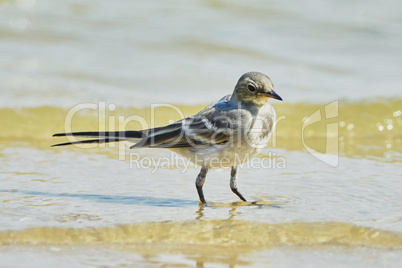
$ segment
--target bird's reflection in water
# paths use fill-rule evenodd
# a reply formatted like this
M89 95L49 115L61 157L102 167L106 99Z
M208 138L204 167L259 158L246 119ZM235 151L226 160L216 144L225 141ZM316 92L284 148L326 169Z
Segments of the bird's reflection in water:
M228 212L229 216L227 220L232 220L235 218L237 209L240 207L248 207L246 206L252 207L263 208L267 207L278 208L285 202L271 201L255 201L253 202L243 202L221 203L210 203L206 205L199 203L198 209L195 213L196 217L194 218L197 220L201 220L204 216L204 210L207 208L229 208Z
M267 201L263 201L245 202L219 203L209 203L205 205L200 202L198 208L195 213L195 220L202 221L207 215L209 209L223 209L228 208L228 215L227 219L222 221L234 221L238 213L239 207L268 208L266 207L279 208L286 202L271 201ZM237 265L245 266L252 265L252 263L241 259L242 253L235 250L230 252L226 252L224 257L215 257L209 254L205 255L201 253L196 257L194 257L195 265L196 268L203 268L205 263L214 263L216 262L229 265L226 267L233 267L233 268ZM218 251L220 250L216 249Z
M204 206L205 208L204 204L200 203L199 204L198 209L195 213L196 217L195 220L201 220L204 215Z

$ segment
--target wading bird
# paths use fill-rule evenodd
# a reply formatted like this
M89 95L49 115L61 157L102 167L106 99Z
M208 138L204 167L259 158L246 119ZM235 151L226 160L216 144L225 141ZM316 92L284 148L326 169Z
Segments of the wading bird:
M241 200L247 201L238 190L236 178L237 166L257 155L260 149L266 146L275 126L276 116L274 109L267 101L270 97L282 101L280 96L275 93L272 82L268 76L258 72L248 72L241 76L236 85L232 94L224 97L217 102L210 105L198 113L163 127L134 131L88 132L59 133L53 135L57 137L62 136L81 136L97 138L88 140L74 141L52 145L59 146L86 143L103 143L123 141L127 140L136 143L129 148L164 148L169 149L189 159L194 163L202 167L197 177L195 182L200 202L207 205L202 189L208 170L212 168L231 167L230 188Z

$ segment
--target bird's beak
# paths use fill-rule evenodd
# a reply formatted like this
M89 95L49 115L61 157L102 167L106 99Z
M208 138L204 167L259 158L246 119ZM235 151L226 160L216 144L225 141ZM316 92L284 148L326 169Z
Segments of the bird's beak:
M276 99L282 101L282 98L274 91L270 91L272 92L267 92L266 94L268 97Z

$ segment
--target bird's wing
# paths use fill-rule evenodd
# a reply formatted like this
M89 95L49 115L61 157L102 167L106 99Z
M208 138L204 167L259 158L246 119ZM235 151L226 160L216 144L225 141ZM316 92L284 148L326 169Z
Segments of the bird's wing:
M231 122L224 116L205 116L200 113L195 116L186 118L164 127L150 129L144 132L144 138L130 148L146 147L157 148L177 148L190 147L207 146L221 144L228 142L230 140L233 131L231 127Z
M166 126L138 131L123 131L101 132L84 132L62 133L54 134L55 137L67 136L82 137L92 137L98 139L84 140L78 140L52 145L55 146L60 146L84 143L103 143L123 141L128 140L136 142L131 148L140 147L171 148L175 148L201 146L209 146L209 145L226 143L232 135L231 122L225 116L225 110L231 95L227 95L221 99L216 103L210 105L196 115L181 120Z

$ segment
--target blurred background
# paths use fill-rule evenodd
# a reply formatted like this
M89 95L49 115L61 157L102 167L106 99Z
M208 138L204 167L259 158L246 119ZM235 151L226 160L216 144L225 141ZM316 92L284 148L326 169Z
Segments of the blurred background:
M203 267L204 263L222 267L234 266L271 267L344 267L353 263L353 267L397 267L402 261L402 209L401 205L402 149L402 3L397 0L370 1L352 0L329 1L209 0L200 1L126 0L107 1L81 0L0 0L0 246L0 266L15 267L85 267L158 266ZM286 169L242 169L239 173L239 188L254 204L236 202L228 187L229 175L227 169L210 172L204 189L211 206L198 206L194 180L198 172L195 168L184 171L175 167L132 170L127 162L118 160L117 148L97 148L86 150L73 147L53 149L49 145L65 141L51 137L53 133L65 131L65 118L71 108L82 103L105 103L105 107L117 107L107 111L105 125L110 130L119 129L118 121L110 123L109 116L140 116L156 125L163 125L181 118L174 110L161 107L151 119L151 105L159 103L175 104L187 117L232 91L239 77L247 71L259 71L270 76L283 102L271 100L280 121L268 147L261 152L260 159L286 159ZM100 126L98 111L86 110L74 115L71 130L98 130ZM332 168L306 152L306 145L319 153L325 153L330 136L338 165ZM136 150L143 157L168 157L167 151ZM322 120L303 129L303 124L318 110L322 116ZM325 106L335 102L338 116L327 120ZM126 129L139 129L137 124L128 124ZM338 126L328 130L329 123Z
M203 104L211 102L231 92L238 78L247 71L261 71L272 78L277 90L286 102L324 102L338 100L359 100L400 97L402 53L401 10L399 0L386 0L380 4L376 1L324 1L310 0L300 3L293 1L222 1L216 0L194 1L118 1L26 0L4 1L0 3L1 37L1 106L38 106L45 105L69 107L80 102L101 100L125 106L142 106L157 102L165 102L177 104Z
M117 107L114 115L122 114L126 116L142 112L149 122L150 104L165 103L189 107L187 115L197 112L205 105L231 93L239 77L247 71L260 71L271 77L279 95L284 99L283 103L272 101L278 115L287 118L278 125L278 143L274 146L295 150L304 150L301 141L301 126L304 120L317 110L334 101L339 101L339 131L340 153L382 157L389 160L400 159L401 144L402 70L402 37L401 33L402 13L398 0L387 0L380 4L375 1L306 1L302 4L292 1L160 1L66 1L26 0L4 1L0 2L0 48L2 52L0 60L0 105L2 117L0 122L4 129L1 135L6 139L26 139L26 133L36 133L34 142L50 145L45 142L52 133L64 131L64 126L56 123L62 121L70 108L80 103L104 101ZM328 135L325 121L310 127L304 137L320 141L309 145L325 153L325 140ZM175 113L159 112L155 125L162 125L180 118ZM92 118L74 121L73 127L78 130L82 127L99 128L99 124ZM15 123L30 121L29 126ZM361 145L362 151L356 151L356 145ZM23 113L18 108L31 109ZM139 128L132 124L129 128Z

